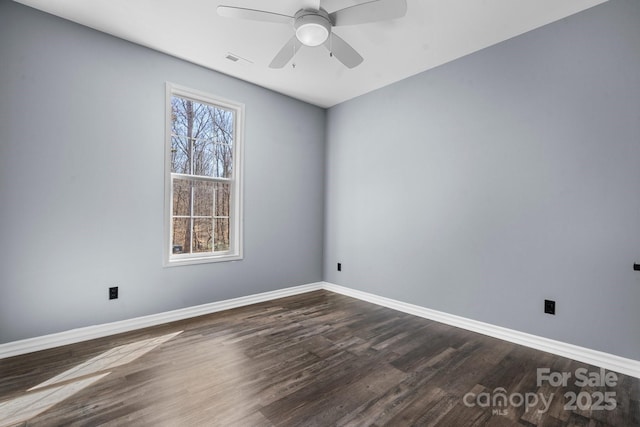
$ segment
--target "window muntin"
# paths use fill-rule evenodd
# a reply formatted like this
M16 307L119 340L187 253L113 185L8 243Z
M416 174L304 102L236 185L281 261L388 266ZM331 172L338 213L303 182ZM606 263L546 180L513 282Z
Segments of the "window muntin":
M241 157L242 106L188 89L167 84L167 143L166 212L165 265L177 265L238 259L242 258L241 243Z

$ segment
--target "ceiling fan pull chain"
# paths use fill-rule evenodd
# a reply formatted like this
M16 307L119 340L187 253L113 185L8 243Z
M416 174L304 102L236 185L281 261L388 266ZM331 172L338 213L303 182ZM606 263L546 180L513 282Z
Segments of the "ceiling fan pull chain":
M295 56L296 51L296 47L297 41L295 41L292 45L292 57ZM296 66L295 62L292 62L292 68L295 69L296 67Z

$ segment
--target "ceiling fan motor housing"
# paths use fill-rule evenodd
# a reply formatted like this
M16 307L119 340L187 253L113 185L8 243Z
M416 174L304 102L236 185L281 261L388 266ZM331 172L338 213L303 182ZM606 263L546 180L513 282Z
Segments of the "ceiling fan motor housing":
M296 37L301 43L307 46L319 46L325 42L331 33L331 22L327 13L323 10L316 11L314 10L299 10L295 16L294 27L296 31Z

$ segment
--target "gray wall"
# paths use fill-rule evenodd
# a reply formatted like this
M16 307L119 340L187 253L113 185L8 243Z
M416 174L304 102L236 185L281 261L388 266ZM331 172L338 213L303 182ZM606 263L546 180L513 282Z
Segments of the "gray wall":
M72 329L322 280L323 194L325 111L255 86L36 11L6 0L0 0L0 243L0 343ZM163 154L166 80L246 104L244 261L163 268ZM120 286L120 300L107 301L107 287Z
M615 0L330 109L328 113L325 248L325 280L372 293L450 313L640 360L640 273L631 271L633 262L640 262L640 3L636 0ZM557 300L557 316L543 315L543 299ZM336 262L342 262L343 272L336 272Z

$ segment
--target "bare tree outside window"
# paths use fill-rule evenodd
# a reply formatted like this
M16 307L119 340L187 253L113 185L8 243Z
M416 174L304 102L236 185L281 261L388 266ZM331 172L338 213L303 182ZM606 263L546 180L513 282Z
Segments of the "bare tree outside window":
M185 254L216 254L231 251L232 245L235 177L234 164L236 121L237 110L171 93L170 102L170 139L171 205L170 246L172 255Z

